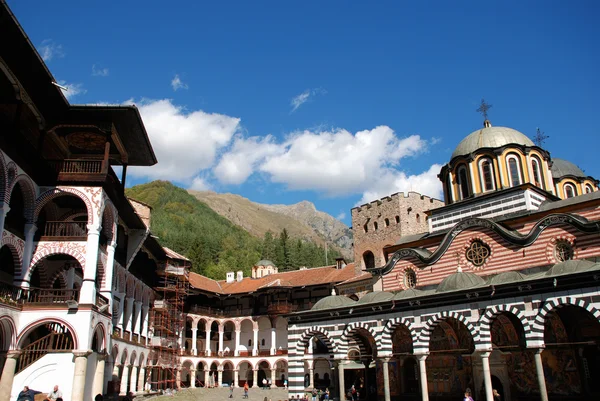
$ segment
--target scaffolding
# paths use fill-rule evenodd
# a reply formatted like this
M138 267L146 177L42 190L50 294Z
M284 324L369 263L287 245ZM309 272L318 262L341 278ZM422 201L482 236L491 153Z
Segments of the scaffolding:
M158 286L154 288L157 293L162 295L162 299L158 299L154 301L151 317L151 322L153 329L153 335L151 343L150 358L151 363L148 381L153 390L179 389L180 385L180 357L182 349L181 338L185 329L184 304L189 288L189 276L190 262L182 257L182 259L168 259L162 269L157 270L158 278Z

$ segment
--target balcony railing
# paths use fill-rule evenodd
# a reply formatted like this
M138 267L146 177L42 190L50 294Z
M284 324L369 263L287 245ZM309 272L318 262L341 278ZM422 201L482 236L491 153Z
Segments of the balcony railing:
M74 222L70 221L47 221L45 224L43 234L41 240L87 240L87 222L83 221L78 221Z
M287 301L272 301L267 308L267 314L272 315L277 315L286 314L297 310L297 306Z
M22 299L24 296L27 303L48 304L65 304L70 301L78 301L79 297L79 291L70 289L48 289L30 288L28 291L23 290Z
M101 308L109 304L109 302L107 298L102 295L98 293L96 293L96 297L95 306L99 308ZM109 313L111 312L107 310L106 312Z
M58 181L105 181L108 168L107 170L107 164L103 160L65 159L66 160L52 161L51 164L58 175Z
M214 308L207 307L191 306L189 313L201 315L220 317L228 317L249 316L253 316L253 309L251 308L230 310L225 310Z

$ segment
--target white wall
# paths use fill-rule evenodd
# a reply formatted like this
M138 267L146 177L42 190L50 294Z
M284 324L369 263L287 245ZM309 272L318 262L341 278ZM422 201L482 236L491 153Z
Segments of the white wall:
M39 391L46 394L53 390L54 385L58 385L63 394L63 400L70 400L74 374L73 354L71 352L63 353L48 354L41 358L21 372L15 376L12 389L11 400L16 400L19 393L25 385L29 386L32 390ZM91 398L85 398L86 401L91 400Z

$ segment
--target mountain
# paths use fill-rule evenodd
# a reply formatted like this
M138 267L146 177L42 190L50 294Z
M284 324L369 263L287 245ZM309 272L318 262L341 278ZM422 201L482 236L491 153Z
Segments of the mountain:
M317 210L311 202L305 201L292 205L269 205L256 203L237 194L221 194L210 191L187 191L222 216L256 236L263 237L266 232L271 231L275 236L285 228L290 237L303 239L323 246L327 243L340 251L345 258L351 259L353 255L352 248L352 234L350 229L344 224L326 213Z

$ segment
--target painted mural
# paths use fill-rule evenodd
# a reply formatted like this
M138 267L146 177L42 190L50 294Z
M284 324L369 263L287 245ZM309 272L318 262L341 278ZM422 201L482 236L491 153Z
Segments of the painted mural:
M388 364L389 376L390 384L389 382L390 392L390 396L395 396L400 395L399 371L398 361L392 359ZM378 360L376 366L377 393L381 397L385 396L384 395L383 363L381 360Z
M474 384L472 370L472 361L471 356L456 354L454 355L430 355L427 359L427 374L429 390L431 393L446 394L462 394L466 388L474 388Z

